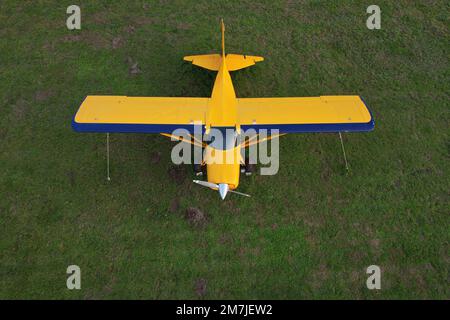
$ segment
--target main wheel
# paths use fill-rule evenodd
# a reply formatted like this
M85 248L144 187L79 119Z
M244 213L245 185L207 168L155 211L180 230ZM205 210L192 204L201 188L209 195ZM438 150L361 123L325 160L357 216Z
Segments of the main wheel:
M194 164L193 167L194 172L196 176L202 176L203 174L203 169L201 164Z
M256 164L254 164L246 163L245 168L245 173L248 177L249 176L256 172Z

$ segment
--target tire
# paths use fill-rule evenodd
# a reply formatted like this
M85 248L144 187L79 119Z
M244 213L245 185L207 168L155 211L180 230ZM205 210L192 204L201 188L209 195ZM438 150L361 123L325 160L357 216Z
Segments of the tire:
M248 174L252 174L256 172L256 164L251 164L247 163L245 166L245 173Z
M202 175L203 173L203 169L201 165L199 164L194 164L193 167L194 173L197 175Z

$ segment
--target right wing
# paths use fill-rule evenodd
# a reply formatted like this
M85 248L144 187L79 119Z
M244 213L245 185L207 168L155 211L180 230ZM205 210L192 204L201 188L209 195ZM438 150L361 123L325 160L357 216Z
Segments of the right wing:
M363 101L359 96L323 96L319 97L266 98L239 98L237 106L238 118L238 122L243 130L254 129L257 131L261 129L278 129L280 133L323 132L336 132L369 131L374 128L374 121L370 112Z

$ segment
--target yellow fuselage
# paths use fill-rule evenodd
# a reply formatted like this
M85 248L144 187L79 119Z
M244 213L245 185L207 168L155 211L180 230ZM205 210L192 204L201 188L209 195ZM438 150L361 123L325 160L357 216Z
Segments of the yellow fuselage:
M211 128L222 127L231 127L238 131L237 122L237 100L230 74L227 68L224 55L222 55L221 63L214 85L211 98L207 108L206 121L206 132ZM230 148L222 150L213 148L208 145L205 151L206 156L204 160L207 166L207 176L208 182L217 183L225 183L229 185L230 189L236 189L239 183L239 179L241 158L241 146L238 144Z
M222 161L216 162L211 161L210 157L206 156L205 160L207 168L207 178L208 182L219 184L224 183L228 184L230 189L236 189L239 183L240 167L240 157L241 147L239 146L226 150L213 149L209 146L207 146L206 154L213 154L214 160L218 159ZM232 161L228 160L232 158Z

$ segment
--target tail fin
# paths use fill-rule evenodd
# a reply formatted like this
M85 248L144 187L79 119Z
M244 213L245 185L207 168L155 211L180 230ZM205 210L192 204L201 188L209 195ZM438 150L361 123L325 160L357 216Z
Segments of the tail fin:
M191 61L195 65L202 67L209 70L218 71L223 58L226 63L228 71L234 71L248 67L253 65L257 62L263 61L264 57L244 55L230 54L225 55L225 26L222 18L221 20L221 41L222 51L221 55L217 54L198 55L192 56L185 56L184 59L186 61Z

